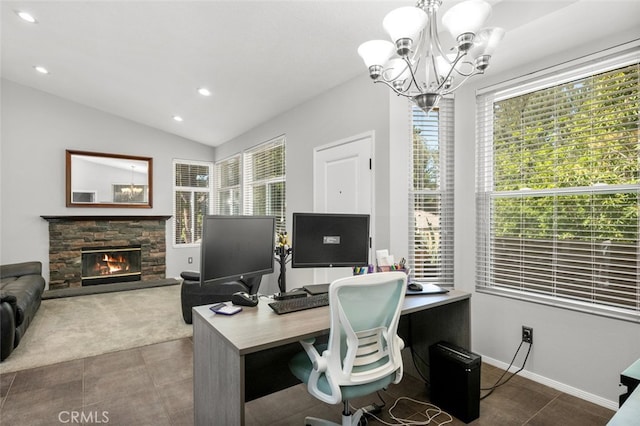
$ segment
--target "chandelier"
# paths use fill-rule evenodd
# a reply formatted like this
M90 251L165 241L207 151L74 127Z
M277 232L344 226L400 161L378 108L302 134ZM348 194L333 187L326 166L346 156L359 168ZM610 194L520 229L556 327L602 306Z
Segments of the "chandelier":
M384 83L399 95L410 98L417 106L428 113L436 106L442 97L453 92L465 83L472 76L483 74L497 45L504 36L504 29L495 27L480 29L491 13L491 5L483 0L468 0L457 4L449 9L442 17L442 23L456 41L456 45L449 50L444 51L439 39L437 20L437 12L443 0L418 0L416 6L401 7L388 13L383 20L383 26L393 42L385 40L371 40L359 46L358 51L369 71L369 75L375 83Z

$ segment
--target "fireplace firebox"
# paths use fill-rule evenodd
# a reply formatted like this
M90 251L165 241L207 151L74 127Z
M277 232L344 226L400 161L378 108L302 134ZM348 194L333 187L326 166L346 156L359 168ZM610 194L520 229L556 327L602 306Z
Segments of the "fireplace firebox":
M99 247L83 247L81 251L82 269L82 273L81 280L82 286L105 284L118 282L141 281L141 245L131 245L129 246Z

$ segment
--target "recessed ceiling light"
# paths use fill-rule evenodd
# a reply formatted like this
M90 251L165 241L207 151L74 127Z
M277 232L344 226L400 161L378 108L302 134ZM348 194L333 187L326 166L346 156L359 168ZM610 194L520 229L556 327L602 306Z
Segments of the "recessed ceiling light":
M198 88L198 93L203 96L210 96L211 94L211 93L207 88L201 87L203 88Z
M180 116L175 115L174 114L173 119L178 122L182 122L183 120L184 119Z
M34 69L40 73L43 74L49 74L49 72L45 67L41 66L34 66Z
M27 12L21 11L16 10L15 13L23 20L30 23L37 23L37 20L32 15Z

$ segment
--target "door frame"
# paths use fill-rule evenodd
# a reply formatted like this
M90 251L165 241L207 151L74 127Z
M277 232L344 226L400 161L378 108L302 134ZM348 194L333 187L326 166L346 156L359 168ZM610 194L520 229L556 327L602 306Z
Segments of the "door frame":
M333 142L318 146L313 148L313 211L317 212L316 194L318 185L316 179L316 161L319 152L334 148L363 139L370 139L370 171L369 175L370 181L370 204L371 208L370 215L370 239L369 262L373 264L375 257L373 253L376 247L375 242L376 225L375 192L375 130L365 132L341 139Z

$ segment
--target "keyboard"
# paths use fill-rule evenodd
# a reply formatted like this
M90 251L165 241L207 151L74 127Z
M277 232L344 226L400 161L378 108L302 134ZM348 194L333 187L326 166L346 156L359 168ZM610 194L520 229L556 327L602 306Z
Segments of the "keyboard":
M284 314L303 310L321 307L329 305L329 297L328 293L323 293L325 294L314 295L298 298L275 301L268 304L277 314Z

